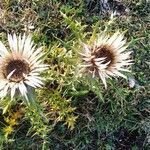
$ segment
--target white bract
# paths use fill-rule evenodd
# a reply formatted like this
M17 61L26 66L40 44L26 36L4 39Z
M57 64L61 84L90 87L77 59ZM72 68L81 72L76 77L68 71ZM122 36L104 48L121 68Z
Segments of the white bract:
M102 81L105 86L105 88L107 88L106 79L107 78L119 76L126 78L126 76L125 75L121 73L121 71L125 71L129 72L129 70L125 67L127 66L131 64L132 64L132 59L131 61L130 56L131 52L125 52L125 51L127 47L125 44L126 44L126 40L124 40L124 36L118 32L117 32L111 36L104 34L100 35L94 43L95 44L91 45L83 44L83 50L80 54L82 58L82 62L81 66L83 71L89 72L91 73L93 77L98 76L100 77Z
M26 98L27 98L28 88L29 87L34 87L32 88L41 87L42 84L43 86L42 77L40 77L40 73L46 69L47 69L47 65L43 64L41 58L44 54L42 51L42 47L36 49L30 35L29 36L23 35L24 36L19 35L17 38L16 34L11 35L9 34L8 36L9 48L6 48L2 42L0 40L0 98L2 98L9 94L11 95L11 100L18 92L22 93L20 94Z

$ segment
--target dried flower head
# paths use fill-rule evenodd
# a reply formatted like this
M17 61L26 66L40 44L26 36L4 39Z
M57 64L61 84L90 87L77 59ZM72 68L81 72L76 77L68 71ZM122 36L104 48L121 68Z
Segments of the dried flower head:
M47 69L47 65L42 64L42 60L41 57L43 56L42 47L35 49L35 45L34 47L31 38L31 36L25 36L25 33L22 37L20 34L17 38L16 34L12 34L14 35L8 35L9 48L7 49L1 41L0 42L0 98L2 98L6 96L6 95L10 93L11 97L12 98L13 98L16 92L20 91L21 95L26 97L27 98L28 87L30 86L36 88L36 87L40 87L43 83L41 82L42 78L39 76L41 72Z
M91 73L93 77L98 76L100 77L102 81L105 86L107 89L106 78L110 78L111 76L115 77L116 76L120 76L124 78L126 78L127 77L120 72L121 71L128 71L129 73L129 70L123 67L130 65L132 60L131 61L130 56L131 52L124 52L127 47L125 44L126 44L126 40L123 40L124 36L118 32L111 36L104 34L98 37L98 38L93 45L89 45L83 44L84 49L82 53L79 54L81 55L83 62L82 66L81 64L82 69Z

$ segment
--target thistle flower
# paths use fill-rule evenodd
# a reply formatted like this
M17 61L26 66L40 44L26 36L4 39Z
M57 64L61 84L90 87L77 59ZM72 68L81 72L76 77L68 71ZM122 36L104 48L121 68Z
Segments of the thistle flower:
M8 34L9 49L8 47L8 50L0 40L0 98L4 97L8 94L10 94L12 99L16 93L20 92L22 96L24 96L27 100L28 87L32 87L34 88L39 87L43 84L42 79L40 76L40 72L45 71L43 70L47 69L47 65L43 64L42 65L42 61L41 57L43 56L42 47L35 49L35 45L34 47L31 38L31 36L25 36L25 33L22 37L20 34L17 38L16 33L12 35Z
M111 36L109 36L105 34L103 34L100 36L98 38L94 43L93 45L89 45L83 44L84 49L82 53L79 54L81 55L83 62L82 66L81 64L82 70L84 70L91 73L93 77L98 76L100 77L102 81L105 86L107 89L106 78L109 78L119 76L125 78L127 77L120 72L121 71L125 71L129 72L130 71L126 68L125 67L131 64L132 64L131 61L130 56L131 52L123 52L125 51L127 47L125 44L126 44L126 40L124 40L124 36L118 32L117 32Z

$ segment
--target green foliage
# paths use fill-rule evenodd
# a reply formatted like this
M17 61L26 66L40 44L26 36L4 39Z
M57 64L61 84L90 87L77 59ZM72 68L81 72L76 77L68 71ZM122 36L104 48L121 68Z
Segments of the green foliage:
M148 15L149 3L143 0L139 1L137 0L131 1L127 0L123 1L130 9L129 13L112 19L108 16L103 16L98 13L94 7L90 13L86 1L76 0L67 0L61 1L55 0L51 1L47 0L38 0L28 1L24 0L18 1L4 0L0 2L0 23L1 31L0 35L1 41L6 41L6 32L24 32L33 34L33 39L37 44L44 45L44 49L46 53L43 59L49 65L49 69L41 75L45 78L45 86L41 89L37 89L34 93L30 93L29 98L29 102L24 103L22 97L18 97L12 101L7 97L0 101L1 114L0 121L0 149L54 149L67 149L84 150L89 149L93 150L98 149L128 149L148 149L150 130L149 126L150 122L149 115L149 80L149 44ZM88 76L84 76L80 77L78 66L80 62L79 53L82 49L82 42L90 44L94 41L98 34L102 32L112 33L117 30L124 31L129 43L129 50L133 51L134 64L132 68L133 73L128 75L135 78L135 85L133 88L129 86L129 81L125 80L108 80L108 89L106 90L98 79L92 79ZM23 114L14 119L16 112L23 112ZM17 107L18 103L21 110ZM34 26L33 30L30 26Z

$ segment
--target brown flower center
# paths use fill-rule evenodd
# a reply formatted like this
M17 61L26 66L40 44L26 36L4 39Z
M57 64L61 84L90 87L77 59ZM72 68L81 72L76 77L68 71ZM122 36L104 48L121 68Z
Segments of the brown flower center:
M19 82L24 79L23 73L24 74L28 74L30 70L28 63L23 60L19 60L20 59L16 60L12 60L6 65L5 69L5 73L4 73L6 77L13 71L14 71L9 80L13 82Z
M110 47L108 47L104 45L104 46L97 47L96 50L95 48L92 54L94 56L95 56L91 61L91 62L93 65L87 68L91 71L95 71L95 74L98 75L99 70L96 64L95 65L95 60L93 59L98 58L105 58L102 63L103 64L105 64L109 62L111 63L107 64L106 70L107 69L111 66L113 65L111 64L113 64L115 60L115 56L113 52L111 51Z
M110 62L108 65L108 67L113 63L115 58L113 52L112 53L109 47L108 48L105 46L101 47L98 47L96 51L93 53L96 57L97 58L103 58L104 56L105 60L101 63L104 64L108 63L106 62Z

